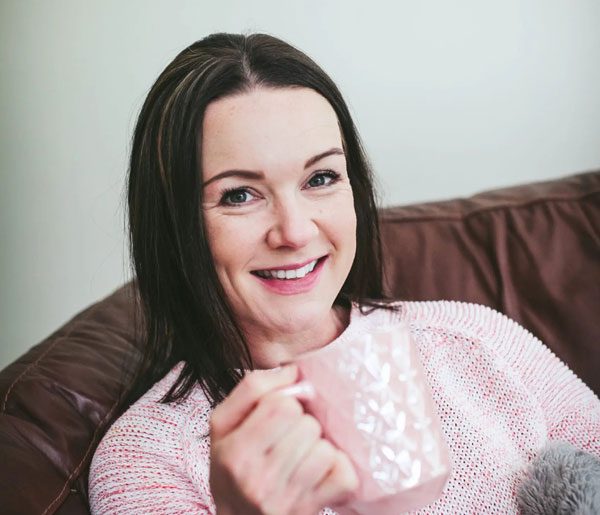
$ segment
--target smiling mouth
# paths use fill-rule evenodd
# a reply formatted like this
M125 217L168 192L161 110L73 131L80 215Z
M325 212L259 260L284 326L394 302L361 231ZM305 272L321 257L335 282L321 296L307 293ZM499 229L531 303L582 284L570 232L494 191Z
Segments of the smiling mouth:
M322 257L314 260L301 267L294 269L273 269L252 271L251 273L265 279L292 280L297 279L301 279L312 273L315 268L320 261L324 260L327 256Z

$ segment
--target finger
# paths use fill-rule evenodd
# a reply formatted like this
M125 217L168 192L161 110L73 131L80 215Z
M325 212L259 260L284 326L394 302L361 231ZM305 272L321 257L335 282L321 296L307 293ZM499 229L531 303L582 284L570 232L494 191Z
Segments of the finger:
M303 415L303 408L300 402L292 397L280 395L278 390L262 397L256 405L253 411L228 435L228 440L231 436L233 441L241 439L242 443L247 446L251 445L254 453L265 453L294 429Z
M267 456L268 469L273 475L272 480L277 482L281 488L285 488L293 472L308 454L314 445L320 438L322 431L321 425L314 417L304 414L297 421L288 433L276 443L268 453Z
M251 492L252 497L261 498L274 490L280 489L276 481L277 476L273 474L274 480L266 481L265 471L270 470L266 452L273 442L288 434L294 425L303 413L303 409L299 401L292 397L281 395L278 390L262 397L258 402L254 410L235 428L225 435L211 441L211 466L218 466L219 470L232 480L239 485L243 485L242 492Z
M230 432L243 421L262 396L271 391L295 383L299 372L295 365L287 365L274 371L255 371L247 374L241 382L235 387L227 398L213 410L210 422L210 429L212 438L219 438Z
M281 395L291 396L298 399L303 400L309 400L315 398L316 394L314 387L308 380L305 379L284 388L277 390Z
M306 456L293 472L289 480L290 484L300 485L300 496L309 492L313 495L312 491L322 482L332 469L337 458L337 449L327 440L320 438L314 444Z
M354 468L350 460L344 452L337 450L337 456L334 466L325 478L313 491L313 495L315 500L319 506L331 506L344 504L351 500L359 486L359 480Z

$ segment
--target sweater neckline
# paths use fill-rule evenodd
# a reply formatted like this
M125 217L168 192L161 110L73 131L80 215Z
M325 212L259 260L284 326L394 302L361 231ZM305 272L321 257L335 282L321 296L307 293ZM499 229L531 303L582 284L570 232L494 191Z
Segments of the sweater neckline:
M369 317L370 313L363 313L360 306L357 302L352 301L350 309L349 322L342 332L333 340L319 348L308 352L308 353L317 352L332 346L338 346L348 342L359 336L365 332L376 328L374 327L369 327L375 323L376 326L378 317ZM393 317L395 322L399 321L399 316ZM265 370L273 370L273 368L269 369L262 369ZM376 307L374 311L378 311ZM249 372L249 370L244 371Z

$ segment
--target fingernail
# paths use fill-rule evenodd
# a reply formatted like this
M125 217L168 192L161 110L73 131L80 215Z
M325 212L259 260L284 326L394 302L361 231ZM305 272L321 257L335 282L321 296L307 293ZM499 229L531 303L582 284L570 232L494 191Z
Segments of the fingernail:
M299 382L279 390L281 394L298 398L310 399L314 398L315 394L315 390L313 385L309 381L303 380Z

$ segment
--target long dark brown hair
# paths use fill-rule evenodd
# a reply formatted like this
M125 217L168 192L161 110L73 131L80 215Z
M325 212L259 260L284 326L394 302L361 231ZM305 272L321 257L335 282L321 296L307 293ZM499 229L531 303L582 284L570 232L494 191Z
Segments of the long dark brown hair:
M178 54L157 79L143 104L134 133L128 180L128 209L131 253L135 270L142 320L145 328L143 357L137 365L136 386L129 400L134 400L180 361L186 363L176 381L162 402L180 401L198 382L213 405L221 402L253 365L246 341L236 321L217 276L206 236L202 210L201 150L202 122L207 105L216 99L261 87L304 87L312 89L326 98L336 113L341 132L357 218L357 250L350 272L335 302L348 306L352 300L363 306L380 305L369 299L383 299L380 240L371 171L347 107L336 85L318 65L301 51L274 37L263 34L242 35L218 33L196 42Z

